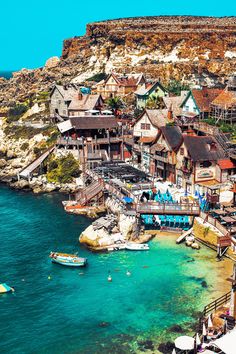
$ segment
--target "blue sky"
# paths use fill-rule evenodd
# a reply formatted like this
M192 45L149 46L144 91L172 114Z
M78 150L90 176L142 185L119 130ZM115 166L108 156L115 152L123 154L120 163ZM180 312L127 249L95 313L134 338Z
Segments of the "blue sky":
M14 70L23 68L32 68L43 66L47 58L55 55L60 56L61 52L63 39L84 34L86 23L99 20L110 19L121 17L161 15L193 15L216 16L229 16L236 15L236 1L230 0L219 1L217 0L199 0L195 1L187 0L154 0L150 1L138 0L59 0L42 0L38 1L30 0L1 0L0 11L1 9L0 28L0 70Z

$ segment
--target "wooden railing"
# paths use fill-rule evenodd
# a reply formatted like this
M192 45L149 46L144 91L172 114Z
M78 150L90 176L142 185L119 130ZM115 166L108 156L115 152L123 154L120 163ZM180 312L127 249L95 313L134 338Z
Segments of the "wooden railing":
M215 311L221 306L225 304L230 301L231 293L232 292L229 292L227 293L215 300L210 303L204 307L203 314L204 318L205 317L214 311Z
M229 232L227 228L226 228L215 218L202 211L200 213L200 217L207 222L218 229L222 234L224 236L228 235Z

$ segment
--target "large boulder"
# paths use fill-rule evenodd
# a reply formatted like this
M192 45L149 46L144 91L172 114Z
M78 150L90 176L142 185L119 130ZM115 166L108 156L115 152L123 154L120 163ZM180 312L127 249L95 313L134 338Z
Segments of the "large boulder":
M7 161L4 159L0 159L0 168L2 168L6 166L7 165Z

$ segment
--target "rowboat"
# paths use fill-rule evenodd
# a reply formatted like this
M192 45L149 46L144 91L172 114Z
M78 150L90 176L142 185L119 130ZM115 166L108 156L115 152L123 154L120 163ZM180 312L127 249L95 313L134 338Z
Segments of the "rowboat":
M70 254L54 252L51 252L49 256L51 259L53 263L57 263L65 266L76 267L81 267L86 265L87 261L87 259L86 258L78 257L78 255L74 254Z
M127 242L125 248L128 250L133 250L138 251L145 250L149 250L149 245L147 244L140 244L129 242Z
M11 292L14 292L14 288L13 288L9 286L5 283L0 283L0 294Z

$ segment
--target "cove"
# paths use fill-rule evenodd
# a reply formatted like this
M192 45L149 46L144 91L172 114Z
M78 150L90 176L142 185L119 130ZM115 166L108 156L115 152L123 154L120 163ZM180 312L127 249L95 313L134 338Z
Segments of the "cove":
M1 214L0 281L15 287L15 294L0 295L0 335L2 352L11 353L47 353L51 354L72 353L92 354L97 353L137 353L142 349L145 341L150 340L157 349L157 344L176 337L180 333L173 333L173 325L177 324L190 331L196 321L197 311L201 311L203 306L220 294L216 292L217 286L218 271L215 266L215 253L207 248L196 251L184 246L176 246L174 236L161 236L150 242L150 250L143 252L124 251L104 254L93 254L79 245L78 238L82 230L91 222L86 218L66 214L61 205L62 196L56 194L36 196L30 193L18 192L0 186L0 210ZM88 268L71 269L51 263L48 257L50 251L77 252L83 257L88 257ZM110 283L106 280L109 270L114 280ZM131 271L131 276L126 275L127 270Z

